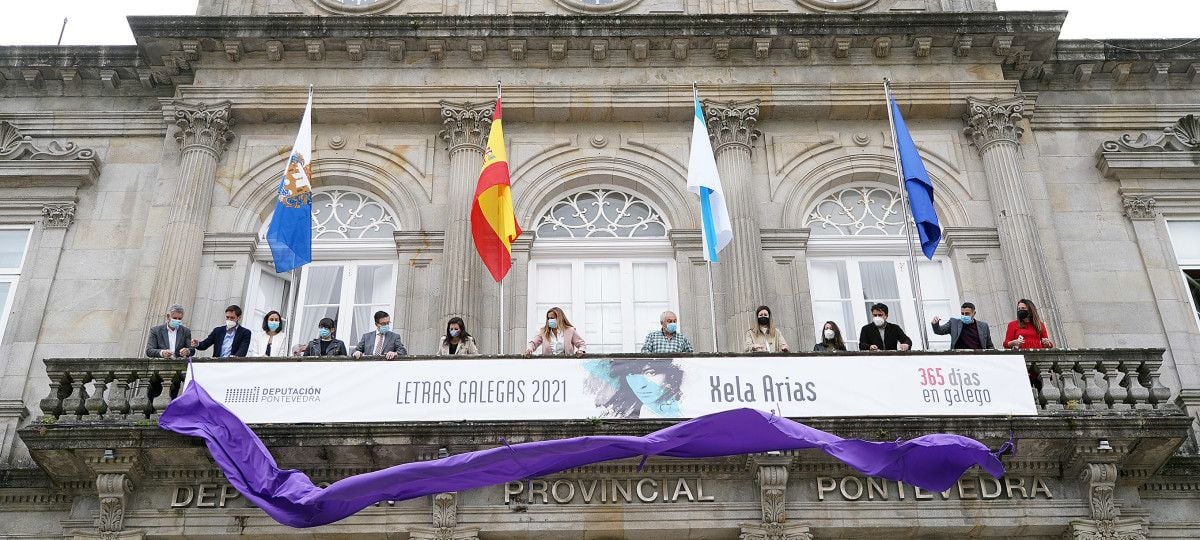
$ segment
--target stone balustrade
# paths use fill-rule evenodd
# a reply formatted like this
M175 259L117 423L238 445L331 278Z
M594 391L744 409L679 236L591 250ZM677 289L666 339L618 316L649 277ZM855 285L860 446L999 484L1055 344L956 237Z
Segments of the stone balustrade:
M187 363L178 359L130 358L54 358L44 360L50 381L48 394L40 403L41 414L38 421L44 423L156 424L160 414L181 389ZM1030 376L1031 391L1042 414L1077 414L1090 411L1120 411L1170 409L1176 407L1170 402L1171 391L1160 383L1163 349L1087 349L1072 350L1024 351ZM221 362L258 361L353 361L344 357L331 358L309 358L216 360ZM928 352L920 354L975 354L983 358L993 355L1014 354L1006 351L956 352ZM425 359L452 362L457 360L437 357L405 357L397 361ZM840 355L887 355L902 356L909 353L870 353L848 352ZM791 354L785 356L801 362L818 354ZM648 355L616 354L603 357L644 357ZM737 357L745 355L723 355L700 354L699 357ZM520 362L520 357L489 356L476 358L509 358Z

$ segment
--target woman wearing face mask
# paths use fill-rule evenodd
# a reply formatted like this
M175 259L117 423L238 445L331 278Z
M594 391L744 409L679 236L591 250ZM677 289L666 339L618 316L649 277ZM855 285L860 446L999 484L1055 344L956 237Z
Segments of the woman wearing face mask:
M782 335L773 323L769 306L759 306L752 317L752 326L745 332L744 352L764 352L771 353L782 352L786 353L790 351L788 344Z
M1043 321L1040 317L1036 307L1033 302L1027 299L1021 299L1017 304L1017 319L1008 324L1004 343L1005 347L1013 349L1037 349L1052 348L1053 346Z
M437 354L438 356L461 355L478 355L479 351L473 337L467 332L463 319L459 317L453 317L447 322L446 334L442 337Z
M287 338L282 321L281 314L273 309L264 316L262 327L263 333L253 334L248 356L257 357L287 356L288 352L287 345Z
M528 343L527 347L523 354L528 357L533 354L536 349L541 356L583 356L586 352L586 344L580 333L570 323L562 309L554 307L546 312L546 323Z
M814 351L820 352L843 351L847 351L839 326L833 321L827 321L824 325L821 337L814 347Z
M307 345L301 345L298 356L347 356L347 349L344 342L333 337L335 326L335 322L330 318L324 318L320 320L318 327L318 337L312 340Z

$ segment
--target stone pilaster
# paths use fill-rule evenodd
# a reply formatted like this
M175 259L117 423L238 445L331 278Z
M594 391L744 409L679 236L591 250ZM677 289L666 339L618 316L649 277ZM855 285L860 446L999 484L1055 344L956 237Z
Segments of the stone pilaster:
M210 104L176 101L174 105L174 121L178 128L175 137L181 147L178 186L170 209L149 308L151 322L157 322L168 305L178 302L190 310L196 297L198 275L218 164L233 135L231 128L231 106L229 102Z
M478 540L479 528L464 528L458 526L457 501L457 493L438 493L432 497L432 527L415 527L408 530L411 539L416 540Z
M758 523L742 523L739 540L814 540L808 525L800 523L789 523L786 509L787 495L788 469L792 460L792 456L774 455L759 455L752 458L753 463L757 466L757 480L760 490L762 520Z
M964 131L981 157L989 188L990 199L1000 239L1001 254L1005 262L1008 289L1014 306L1018 298L1030 298L1037 306L1057 347L1064 347L1066 341L1045 261L1045 250L1027 198L1026 184L1022 172L1019 143L1023 130L1020 124L1024 116L1023 99L1019 98L986 101L969 99L969 113L963 117L967 125Z
M1071 521L1070 539L1078 540L1145 540L1146 536L1144 530L1142 520L1138 518L1121 518L1114 494L1117 478L1117 464L1109 462L1092 462L1085 465L1082 472L1082 479L1085 484L1087 499L1089 503L1090 519L1076 519Z
M443 127L440 136L449 152L450 166L449 184L447 192L448 213L446 227L444 265L446 275L441 313L443 321L453 316L462 316L469 329L475 333L487 326L481 318L485 316L480 306L483 285L492 281L474 249L470 226L470 216L475 188L483 161L483 155L495 108L493 103L463 104L443 102L441 108ZM498 352L494 343L487 352Z
M720 350L741 352L743 331L750 326L750 315L757 306L764 303L764 297L761 237L752 174L751 151L754 143L762 134L756 127L759 109L757 100L742 102L719 103L706 101L702 105L713 146L733 230L733 241L719 256L719 261L716 265L718 306L724 305L725 321L717 323L724 329Z
M83 530L74 532L74 540L94 539L107 540L139 540L145 537L145 532L137 530L126 530L125 520L129 499L141 474L140 462L135 455L125 453L119 450L105 450L100 456L86 460L88 465L96 475L95 483L98 497L100 502L96 530Z

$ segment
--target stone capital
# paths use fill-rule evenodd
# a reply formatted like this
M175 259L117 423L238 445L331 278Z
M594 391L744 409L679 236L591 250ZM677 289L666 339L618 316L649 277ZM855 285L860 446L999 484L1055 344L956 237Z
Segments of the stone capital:
M1153 220L1156 216L1156 201L1153 197L1139 196L1123 196L1124 215L1131 220Z
M1019 124L1024 117L1024 101L1022 96L1008 99L981 100L968 97L968 113L962 118L966 124L963 132L971 141L972 145L981 153L993 143L1004 142L1018 143L1025 129Z
M174 115L174 122L179 129L174 136L184 152L196 148L211 152L218 160L234 136L232 130L231 103L227 101L212 104L175 101L173 105Z
M63 204L44 204L41 210L42 216L42 221L45 227L50 228L67 228L74 222L76 207L74 204L65 203Z
M467 528L458 526L457 511L457 493L450 492L437 494L432 497L432 518L431 527L416 527L408 529L410 538L418 540L478 540L479 528Z
M452 155L460 149L473 149L479 152L483 152L493 119L494 109L494 103L462 103L440 102L443 128L439 135Z
M748 152L752 147L754 142L761 136L761 132L756 128L759 112L759 100L754 100L738 102L717 102L705 100L702 104L708 130L715 151L719 153L725 148L743 148Z

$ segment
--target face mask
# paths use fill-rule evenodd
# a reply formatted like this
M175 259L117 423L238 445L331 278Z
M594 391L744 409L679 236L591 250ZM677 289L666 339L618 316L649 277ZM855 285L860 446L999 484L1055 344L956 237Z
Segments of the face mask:
M1023 320L1029 318L1030 314L1031 313L1027 310L1018 310L1017 313L1018 320Z
M267 326L269 331L276 331L278 330L280 326L280 322L278 321L268 321Z
M385 333L390 332L391 329L390 325L382 325L378 328L378 332L382 334Z
M960 319L963 324L971 324L974 320L972 316L964 315L960 317Z
M178 319L170 319L168 322L169 326L173 329L177 329L181 327L182 325L182 320Z
M329 338L331 335L331 330L327 328L320 328L318 334L319 332L319 337L323 339L325 338Z
M666 331L669 333L674 334L678 332L678 323L673 322L666 324Z
M557 327L557 320L555 319L548 319L547 322L547 327L550 329L556 329Z
M878 316L874 316L876 317L873 317L873 323L878 327L882 327L885 325L886 321L883 317Z
M452 337L458 337L460 334L460 330L455 329L451 329L450 331L449 329L449 335Z
M759 317L758 316L757 321L760 325L765 326L769 325L770 321L770 317Z
M231 330L237 326L237 321L226 320L225 325L226 326L227 330Z
M825 329L823 333L825 339L828 340L833 340L835 337L835 332L831 329Z

